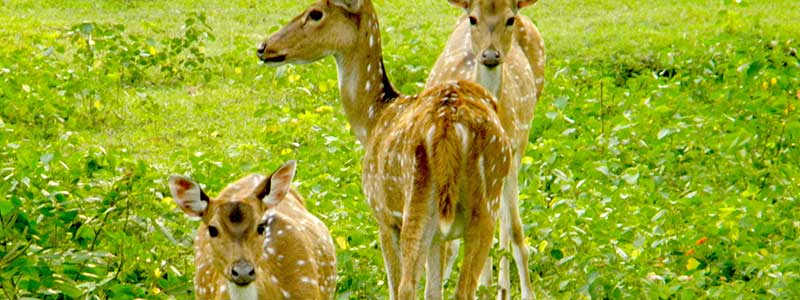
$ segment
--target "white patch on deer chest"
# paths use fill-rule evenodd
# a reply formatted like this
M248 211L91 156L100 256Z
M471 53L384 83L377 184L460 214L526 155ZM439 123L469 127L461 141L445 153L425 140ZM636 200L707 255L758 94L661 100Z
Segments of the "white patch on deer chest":
M258 298L257 288L254 284L250 284L244 287L241 287L232 282L228 283L230 299L243 300L257 300Z

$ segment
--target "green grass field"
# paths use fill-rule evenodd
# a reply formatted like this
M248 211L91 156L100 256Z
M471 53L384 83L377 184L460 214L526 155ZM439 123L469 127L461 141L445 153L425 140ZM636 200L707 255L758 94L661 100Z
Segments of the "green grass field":
M177 1L115 0L34 1L0 0L0 273L1 299L72 299L193 298L193 236L199 222L188 220L170 199L166 179L169 174L188 174L214 195L228 183L250 172L268 173L286 160L298 159L297 189L306 198L307 206L330 227L338 249L339 275L337 299L385 299L387 290L375 225L360 189L360 158L363 154L342 113L332 58L309 65L271 68L260 65L255 55L256 45L305 8L310 1L279 0ZM558 299L800 299L800 111L800 2L792 0L760 1L721 1L543 0L522 12L535 21L545 38L548 55L546 87L538 105L521 176L521 204L536 289ZM419 91L460 12L442 0L378 1L386 68L396 87L408 94ZM446 283L446 298L454 292L455 276ZM491 286L481 291L482 299L493 299ZM509 254L494 250L494 259Z

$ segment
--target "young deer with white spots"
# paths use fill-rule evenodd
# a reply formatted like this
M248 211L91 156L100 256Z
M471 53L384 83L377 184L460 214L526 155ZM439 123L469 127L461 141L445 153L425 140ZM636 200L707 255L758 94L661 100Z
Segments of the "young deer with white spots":
M455 79L470 79L475 80L492 92L498 99L498 113L503 127L509 135L514 155L511 170L505 180L501 209L500 245L503 250L509 249L509 238L513 249L512 254L517 265L521 285L522 299L528 300L534 298L528 273L528 252L519 214L518 193L518 176L521 160L524 155L535 106L539 98L544 81L545 56L543 39L536 26L526 17L518 13L519 9L532 5L537 0L447 0L453 5L465 10L466 15L460 19L445 48L432 70L426 86L434 86ZM510 286L508 259L501 258L499 280L500 290L498 295L500 299L507 299ZM484 282L491 278L491 267L484 272ZM456 252L449 256L452 262ZM450 269L449 263L445 270Z
M363 163L362 182L364 192L377 222L389 285L390 299L416 300L416 291L426 258L429 265L442 265L439 251L427 251L451 239L464 238L465 253L455 298L473 300L478 281L492 242L503 181L510 167L511 157L510 144L496 114L496 101L485 89L472 82L456 81L427 89L418 96L401 96L392 86L384 70L377 17L370 0L323 0L315 3L263 43L258 50L259 57L268 64L298 63L315 61L330 55L336 58L342 102L349 121L366 151ZM428 278L441 277L441 267L428 272Z
M195 239L195 290L197 299L332 299L336 289L336 254L328 229L321 221L306 210L303 200L291 186L295 170L295 161L289 161L280 167L270 176L254 174L243 178L225 188L217 198L210 198L201 190L200 186L189 178L177 175L170 176L169 184L174 200L187 215L200 218L202 222Z

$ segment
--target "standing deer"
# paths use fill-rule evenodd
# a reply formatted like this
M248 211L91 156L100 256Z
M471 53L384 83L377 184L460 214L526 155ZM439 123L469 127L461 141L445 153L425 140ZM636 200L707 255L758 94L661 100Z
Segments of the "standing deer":
M511 147L497 116L495 100L485 89L472 82L456 81L429 88L417 96L402 96L394 89L385 72L382 58L379 25L372 3L368 0L322 0L315 3L264 42L258 50L259 58L269 65L310 62L332 55L336 59L342 103L350 124L366 151L363 161L362 187L377 223L388 280L390 299L414 300L425 259L431 265L441 265L441 252L428 249L438 249L445 241L461 237L464 241L464 258L456 292L456 299L473 299L481 271L491 248L503 181L511 164ZM441 267L428 272L428 278L441 277ZM441 298L441 289L438 295L425 294L429 298Z
M543 39L536 26L525 16L518 14L519 9L532 5L537 0L447 0L453 5L465 10L466 15L460 19L443 52L437 61L428 78L427 86L433 86L455 79L475 80L494 94L498 101L498 113L503 127L510 137L514 157L510 171L505 180L501 209L500 246L507 251L510 237L513 248L512 254L517 266L521 286L522 300L534 299L528 273L528 251L519 214L518 191L518 177L521 160L524 154L535 106L539 98L544 81L545 56ZM503 256L500 267L498 299L507 299L510 286L509 261ZM443 248L445 253L450 252L450 262L454 260L456 252ZM485 282L491 275L491 267L484 271ZM444 269L450 271L451 263ZM431 285L442 285L432 281Z
M247 176L228 186L215 198L208 197L197 183L186 177L177 175L170 176L169 184L174 200L187 215L201 218L202 222L195 239L195 290L197 299L332 299L336 289L336 257L333 243L327 228L320 220L308 212L300 195L291 186L296 164L290 161L280 167L270 176L254 174Z

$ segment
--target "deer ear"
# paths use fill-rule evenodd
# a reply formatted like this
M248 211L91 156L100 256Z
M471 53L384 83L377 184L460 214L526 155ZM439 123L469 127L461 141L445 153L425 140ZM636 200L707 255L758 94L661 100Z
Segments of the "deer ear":
M516 3L516 7L517 9L521 9L528 6L535 4L538 0L517 0Z
M346 10L351 13L357 13L361 9L363 2L363 0L332 0L332 3L337 6L344 8Z
M460 8L464 9L468 9L471 3L471 0L448 0L449 3L454 6Z
M265 180L265 189L268 185L268 189L266 192L266 196L261 199L268 207L272 207L280 203L290 191L293 178L295 174L296 166L296 162L292 160L285 163L276 170L269 178Z
M195 217L202 217L207 211L210 198L203 192L199 185L187 177L178 175L171 175L169 178L169 186L174 200L177 204L187 215Z

